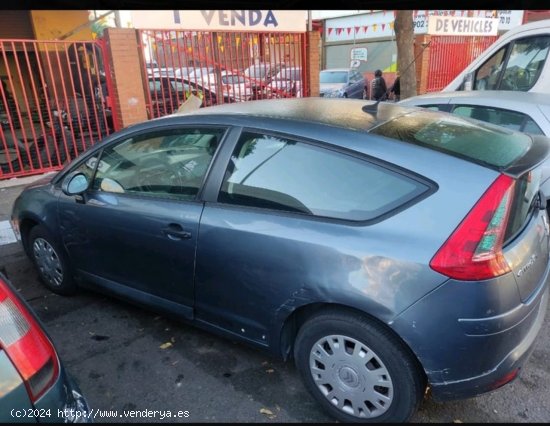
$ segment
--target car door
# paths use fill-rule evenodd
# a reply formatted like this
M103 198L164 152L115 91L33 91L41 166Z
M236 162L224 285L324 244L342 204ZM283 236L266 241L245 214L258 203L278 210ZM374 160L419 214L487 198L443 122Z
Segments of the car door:
M361 158L293 137L256 129L244 129L234 148L227 145L223 147L224 164L228 164L224 174L220 169L218 180L210 179L204 195L206 202L200 225L195 284L195 318L263 345L278 341L277 322L304 299L324 297L335 283L342 288L337 293L356 296L353 277L361 267L361 258L349 255L350 240L357 241L363 251L368 240L357 222L384 213L422 193L427 188L408 178Z
M162 305L190 317L192 312L194 265L199 222L203 207L198 195L214 153L225 132L224 128L216 126L187 126L147 130L124 136L88 157L75 168L92 178L90 188L81 196L60 195L58 207L63 241L74 268L89 281L108 290L148 304Z

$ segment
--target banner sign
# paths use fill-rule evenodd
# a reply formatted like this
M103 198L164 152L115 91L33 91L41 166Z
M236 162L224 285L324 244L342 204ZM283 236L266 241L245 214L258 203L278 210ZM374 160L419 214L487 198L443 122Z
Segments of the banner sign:
M498 35L498 30L499 18L481 18L465 17L439 16L431 15L428 19L428 34L435 35L458 36L493 36Z
M243 31L276 32L306 32L307 12L303 10L149 10L131 11L132 22L135 28L141 29L215 31L229 31L234 30Z

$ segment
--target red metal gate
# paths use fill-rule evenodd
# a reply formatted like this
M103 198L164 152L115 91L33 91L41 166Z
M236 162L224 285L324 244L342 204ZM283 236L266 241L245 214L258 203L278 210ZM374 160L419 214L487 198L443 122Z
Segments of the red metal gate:
M440 91L449 83L468 65L498 38L498 36L485 36L481 37L473 36L432 36L430 44L429 61L429 67L427 87L427 92Z
M48 41L26 40L0 40L0 179L36 174L59 169L67 162L118 128L118 120L110 104L112 86L104 41Z
M270 98L308 96L309 90L307 78L306 41L306 33L227 32L156 30L139 30L141 46L144 55L143 70L148 112L150 118L162 116L173 112L192 94L202 97L202 106Z

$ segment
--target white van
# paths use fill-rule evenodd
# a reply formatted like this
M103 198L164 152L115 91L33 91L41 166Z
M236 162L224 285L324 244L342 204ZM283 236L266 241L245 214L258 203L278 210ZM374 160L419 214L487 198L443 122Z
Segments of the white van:
M550 63L548 56L550 45L550 18L522 25L506 32L490 46L476 59L459 74L443 91L470 90L505 90L538 92L550 94Z

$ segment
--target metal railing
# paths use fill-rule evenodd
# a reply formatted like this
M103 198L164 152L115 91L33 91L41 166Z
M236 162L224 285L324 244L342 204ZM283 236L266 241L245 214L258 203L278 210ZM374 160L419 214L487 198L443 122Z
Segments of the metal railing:
M148 30L139 30L139 37L143 54L143 72L148 112L150 118L159 117L174 112L192 94L202 97L202 106L271 98L307 96L308 92L307 72L305 56L306 42L306 33L225 32Z
M427 87L427 92L439 91L449 84L461 71L475 59L499 37L497 36L485 36L481 37L473 36L432 36L430 44L429 61L429 67Z
M59 169L67 162L118 128L117 117L110 104L112 87L105 46L102 41L78 41L0 40L0 121L0 179L36 174Z

